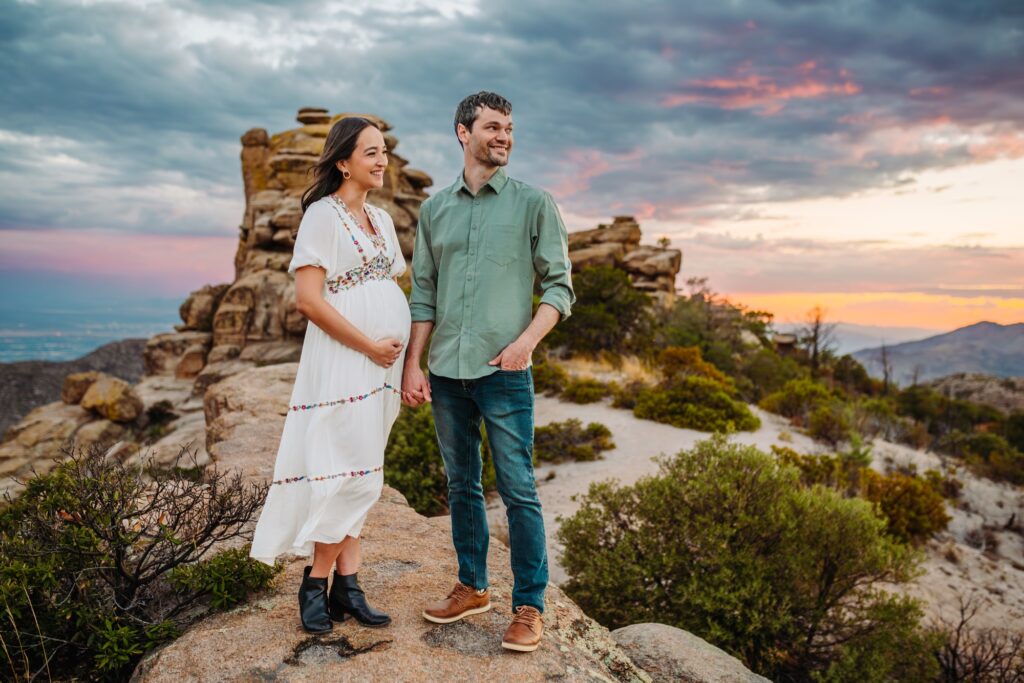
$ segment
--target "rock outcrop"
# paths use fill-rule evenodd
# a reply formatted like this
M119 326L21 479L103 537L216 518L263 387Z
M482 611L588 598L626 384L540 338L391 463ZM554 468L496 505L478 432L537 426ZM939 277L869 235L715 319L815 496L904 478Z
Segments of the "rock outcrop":
M653 683L771 683L768 679L751 672L740 661L704 640L684 630L658 623L644 623L632 625L612 631L612 636L634 662L649 674Z
M675 282L682 265L682 254L680 250L657 246L644 246L640 244L642 234L640 226L632 216L616 216L611 225L601 224L595 229L570 233L568 245L574 272L590 267L605 265L619 267L628 273L635 288L652 293L674 294L676 290Z

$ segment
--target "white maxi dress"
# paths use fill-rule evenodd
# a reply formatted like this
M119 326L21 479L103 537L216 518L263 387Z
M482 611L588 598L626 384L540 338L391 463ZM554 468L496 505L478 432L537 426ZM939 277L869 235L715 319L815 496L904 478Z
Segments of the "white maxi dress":
M383 484L383 459L389 433L399 411L402 371L411 322L407 298L392 278L406 270L392 219L384 210L366 204L367 212L383 242L375 243L358 225L344 204L333 197L325 197L310 205L301 220L289 272L304 266L319 266L327 272L323 293L325 300L371 339L396 338L404 344L401 356L390 368L382 368L363 354L339 342L310 322L307 327L296 379L276 459L273 479L255 531L250 556L271 565L280 554L311 555L314 542L334 543L359 534L370 508L378 500Z

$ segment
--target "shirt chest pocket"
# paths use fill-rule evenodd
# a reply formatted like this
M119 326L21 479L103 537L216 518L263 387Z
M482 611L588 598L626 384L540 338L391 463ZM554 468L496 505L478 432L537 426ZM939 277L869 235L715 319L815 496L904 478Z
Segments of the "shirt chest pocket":
M524 240L523 226L512 224L492 224L485 227L485 247L484 254L488 260L499 266L506 266L519 259L523 238Z

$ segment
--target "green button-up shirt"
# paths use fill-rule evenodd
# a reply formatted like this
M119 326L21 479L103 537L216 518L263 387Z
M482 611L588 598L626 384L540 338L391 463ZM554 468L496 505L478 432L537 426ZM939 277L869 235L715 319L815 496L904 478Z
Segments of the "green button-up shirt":
M434 322L428 365L433 374L456 379L480 378L498 370L487 364L528 327L533 317L533 289L535 277L540 281L541 303L551 304L566 319L575 300L571 282L571 264L568 257L567 232L551 195L507 176L500 168L474 197L461 174L454 184L436 193L421 204L414 250L410 306L413 322Z

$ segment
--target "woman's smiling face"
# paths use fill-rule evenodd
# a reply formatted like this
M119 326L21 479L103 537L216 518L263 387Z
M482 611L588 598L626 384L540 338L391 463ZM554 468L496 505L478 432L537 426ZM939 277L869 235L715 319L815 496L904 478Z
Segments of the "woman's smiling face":
M357 139L356 148L349 159L339 162L338 166L343 172L347 170L352 175L344 182L351 182L369 189L381 188L384 183L384 173L388 163L387 151L383 135L379 129L374 126L367 126L360 133Z

